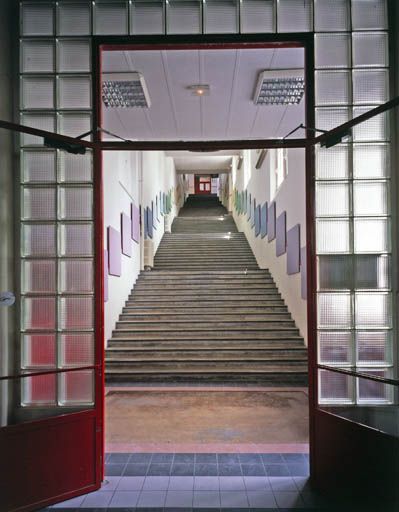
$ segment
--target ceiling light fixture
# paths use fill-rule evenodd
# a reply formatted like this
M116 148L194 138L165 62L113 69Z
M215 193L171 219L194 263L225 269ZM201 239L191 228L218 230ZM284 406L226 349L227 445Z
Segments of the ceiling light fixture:
M143 75L138 72L125 72L115 73L103 73L102 78L102 99L106 108L149 108L151 103L147 87Z
M259 75L254 98L255 105L292 105L299 104L304 94L304 69L288 69L286 70L268 70L262 71Z
M201 97L202 96L209 95L210 91L210 86L207 84L194 84L196 85L191 85L186 88L189 90L191 90L193 95Z

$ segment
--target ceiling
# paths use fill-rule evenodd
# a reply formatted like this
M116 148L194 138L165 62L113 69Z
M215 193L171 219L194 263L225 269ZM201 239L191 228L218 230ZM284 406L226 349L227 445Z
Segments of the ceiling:
M263 49L120 51L104 51L102 66L103 72L140 71L144 76L151 100L150 109L130 108L103 108L103 128L123 138L141 140L216 140L281 138L304 121L304 99L296 106L258 106L254 104L253 97L259 73L264 70L277 69L304 68L304 52L302 48L270 48ZM195 96L186 87L197 83L210 84L210 95L201 97ZM201 162L209 161L210 155L203 156ZM220 157L220 165L226 165L227 160ZM299 131L295 136L303 136Z
M232 160L233 156L241 154L241 151L230 150L232 151L220 151L207 153L184 151L167 151L166 154L174 159L175 167L177 172L187 174L191 173L195 174L203 172L210 173L225 173L231 171Z

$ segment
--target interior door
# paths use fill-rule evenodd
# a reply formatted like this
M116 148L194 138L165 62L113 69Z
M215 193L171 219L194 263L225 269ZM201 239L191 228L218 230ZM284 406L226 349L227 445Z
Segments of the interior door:
M211 192L211 178L208 176L197 176L196 174L195 179L195 194L210 194Z
M8 195L13 198L8 211L1 209L1 224L4 231L1 251L0 310L0 341L1 359L0 392L0 511L32 510L100 488L103 475L103 399L102 279L101 177L93 174L93 154L88 150L85 155L73 155L61 150L44 148L42 138L24 134L21 141L21 176L9 167Z

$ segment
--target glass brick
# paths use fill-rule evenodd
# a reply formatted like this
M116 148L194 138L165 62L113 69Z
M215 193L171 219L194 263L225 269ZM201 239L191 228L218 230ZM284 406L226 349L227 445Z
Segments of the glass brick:
M349 184L344 182L329 182L327 183L318 183L316 186L316 216L321 217L326 216L330 217L347 216L349 215Z
M354 244L356 253L370 253L389 252L390 249L389 220L385 218L354 218Z
M60 338L60 345L61 367L88 366L94 364L94 335L91 333L70 333L66 334L62 334Z
M339 329L351 328L353 323L352 314L352 302L350 293L318 293L318 328Z
M82 260L73 259L69 260L60 260L59 281L59 289L60 293L93 293L94 289L94 266L92 260Z
M89 76L62 76L58 78L58 108L63 109L91 109L91 80Z
M343 68L351 66L351 42L349 34L342 33L338 34L331 33L327 34L315 34L315 68Z
M23 256L43 257L54 256L56 255L56 229L54 224L23 224L21 231L21 238L22 252Z
M60 237L59 244L61 256L78 257L92 256L93 252L93 228L92 224L68 224L60 224Z
M319 403L325 404L332 403L353 403L353 377L327 370L319 370Z
M316 179L321 180L347 179L349 175L349 149L347 145L337 145L328 149L317 145L315 149L316 155Z
M61 182L80 182L84 183L92 181L92 153L88 149L84 155L75 155L64 152L59 152L59 172L60 176L59 178Z
M389 147L385 144L353 144L353 170L354 178L360 179L381 178L389 176L390 172L389 155Z
M90 35L91 31L91 8L90 3L59 3L57 7L58 22L57 29L59 35L69 36L78 35Z
M365 141L363 142L383 141L388 140L388 119L385 113L376 116L358 125L353 128L353 138L355 142ZM355 118L371 110L374 107L355 107L353 110L353 117Z
M62 73L65 72L73 72L77 73L82 72L89 72L91 67L91 59L90 40L61 39L57 41L57 71Z
M353 185L354 211L354 216L382 216L388 214L388 205L387 182L370 181L355 181Z
M324 364L337 365L341 366L346 365L353 365L353 340L351 331L319 331L318 334L319 356L319 363Z
M275 4L274 0L243 0L241 3L241 33L256 33L275 32L276 29L275 24Z
M370 30L387 29L387 9L386 0L352 0L352 30Z
M349 19L350 21L349 4L348 0L334 0L333 2L330 0L314 0L314 8L315 12L314 16L315 30L317 32L342 31L343 32L350 30Z
M392 333L389 331L356 331L355 335L357 352L357 365L379 365L390 364L392 361Z
M21 114L21 124L29 127L47 131L54 133L55 131L55 119L54 115L42 113L43 114ZM21 134L21 146L42 146L44 142L43 138L38 136L27 134Z
M33 330L37 331L44 330L54 330L56 327L56 302L55 297L22 297L21 301L22 303L22 326L23 330Z
M67 372L60 375L60 396L59 400L61 405L84 404L92 404L94 400L94 374L92 370L83 370L81 371Z
M350 117L350 113L349 108L331 108L324 107L320 108L316 108L316 128L323 130L330 130L348 121Z
M392 318L391 295L388 293L357 292L359 293L355 293L355 324L357 329L378 328L382 328L391 327L392 323Z
M36 293L34 294L45 293L50 294L56 292L56 260L46 260L22 260L21 265L22 269L21 284L22 293Z
M377 67L382 68L388 66L388 37L387 33L352 33L353 59L353 67Z
M134 1L131 6L131 26L132 33L136 35L143 34L164 34L164 9L162 1L146 1Z
M321 290L339 290L352 289L353 285L353 255L326 255L317 257L318 265L318 288Z
M302 0L299 2L296 0L279 0L277 7L277 14L278 32L307 32L312 30L312 0Z
M358 403L371 403L375 404L377 402L384 403L388 403L392 401L392 393L391 386L378 382L369 380L365 378L357 378L357 389ZM386 378L390 378L390 371L382 369L378 370L374 370L357 368L358 371L364 371L373 376Z
M22 364L24 368L54 368L56 365L56 338L55 334L41 333L36 334L26 334L22 335Z
M237 4L235 0L207 0L205 7L205 22L204 33L236 33L238 30L238 17Z
M95 34L100 35L108 34L111 35L123 35L128 33L128 15L126 2L115 2L113 3L97 3L95 7L94 18L94 28Z
M49 375L42 375L30 377L26 377L21 380L22 396L22 405L31 406L56 405L56 375L51 374Z
M61 219L74 220L90 220L93 216L93 191L91 187L59 187L59 216Z
M63 297L59 299L59 316L60 328L64 330L80 330L93 329L94 317L93 301L92 297Z
M54 71L54 43L50 40L23 40L20 45L21 57L21 71L24 73L46 73Z
M321 219L316 221L317 254L340 253L345 253L349 252L350 248L349 221L348 219Z
M354 265L355 287L357 289L386 289L390 288L391 277L390 258L388 255L379 255L372 254L368 255L358 255L354 256Z
M188 1L170 0L167 5L167 34L176 34L183 33L188 34L201 33L202 29L201 16L201 4L197 1Z
M51 188L23 187L22 194L22 218L26 220L56 220L56 188Z
M21 109L25 110L34 109L54 109L54 79L51 77L47 77L23 76L21 79Z
M53 5L49 3L47 4L43 3L21 3L21 15L22 35L27 36L40 36L53 35L54 31L54 16Z
M21 152L22 172L22 181L26 183L50 183L56 181L56 174L55 170L56 164L56 151L38 150L24 150Z
M353 73L353 104L380 104L388 101L389 90L388 77L388 70L355 70Z
M316 85L315 95L316 97L316 105L320 106L335 105L345 105L349 103L350 91L350 73L347 71L318 71L315 73Z
M83 134L91 130L91 114L79 113L63 113L58 115L58 133L72 137L78 137ZM83 138L82 140L91 140L91 135L90 135Z

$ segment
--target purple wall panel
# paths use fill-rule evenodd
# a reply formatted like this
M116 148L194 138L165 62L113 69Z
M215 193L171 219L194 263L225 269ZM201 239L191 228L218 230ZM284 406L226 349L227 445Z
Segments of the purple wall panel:
M251 207L252 208L251 223L251 228L254 228L255 226L256 207L256 200L254 197L253 202L253 203Z
M287 274L290 275L294 274L299 273L300 269L300 226L301 225L297 224L287 232Z
M131 237L135 242L139 243L140 233L140 219L139 208L133 203L131 203Z
M108 278L108 251L104 249L104 277L103 275L104 281L104 302L107 302L109 297Z
M121 273L121 237L120 233L115 229L109 226L107 229L108 239L108 247L109 269L109 274L120 277Z
M282 256L286 251L286 213L285 211L277 218L276 225L276 256Z
M121 213L121 243L122 253L130 258L132 254L131 235L132 228L131 223L131 219L125 213Z
M261 207L262 206L258 205L255 210L255 236L258 237L260 233L261 227Z
M260 221L261 227L261 238L265 238L267 234L267 230L268 210L268 203L266 202L262 205L261 212L261 217Z
M268 240L269 242L275 239L276 235L276 203L272 202L270 205L268 212L267 230L268 236Z
M300 259L301 259L300 263L301 267L301 295L302 299L307 300L307 253L306 246L302 248L301 249L301 254Z

